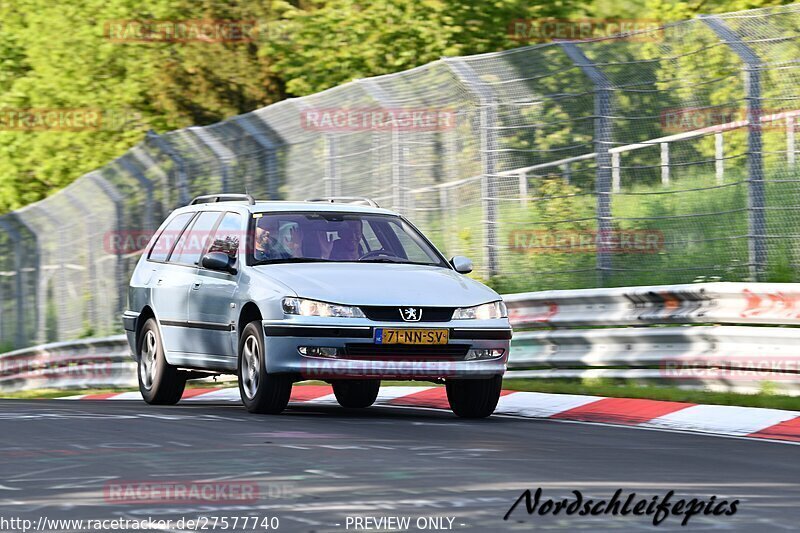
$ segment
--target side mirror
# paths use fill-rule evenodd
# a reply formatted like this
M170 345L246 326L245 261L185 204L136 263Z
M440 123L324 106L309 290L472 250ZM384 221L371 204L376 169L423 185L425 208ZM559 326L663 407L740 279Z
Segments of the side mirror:
M226 253L220 252L209 252L202 257L201 263L202 267L212 270L235 274L236 270L232 265L231 258Z
M473 264L471 260L466 257L462 256L455 256L450 259L451 266L452 265L456 271L463 274L467 274L473 271Z

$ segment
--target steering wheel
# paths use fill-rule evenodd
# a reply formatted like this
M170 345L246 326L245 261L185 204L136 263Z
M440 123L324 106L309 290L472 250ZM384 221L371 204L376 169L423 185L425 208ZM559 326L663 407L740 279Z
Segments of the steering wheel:
M359 261L361 261L373 258L380 257L399 258L398 256L390 252L383 250L374 250L369 252L368 252L359 258Z

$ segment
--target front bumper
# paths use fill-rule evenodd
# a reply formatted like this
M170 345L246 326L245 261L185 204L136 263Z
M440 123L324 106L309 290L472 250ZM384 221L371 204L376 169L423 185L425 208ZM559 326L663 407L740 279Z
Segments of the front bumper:
M511 329L506 319L483 321L475 324L458 321L427 323L379 323L348 319L310 321L303 317L297 319L277 321L263 320L267 372L298 374L304 379L371 378L407 380L420 379L424 380L454 378L483 378L505 373L509 352ZM379 349L382 345L372 345L375 327L388 328L404 328L449 329L450 340L447 345L448 353L437 353L436 347L426 354L419 346L409 347L407 355L401 345L390 345L395 348L390 356ZM492 359L467 360L456 352L465 352L472 349L503 349L503 355ZM299 347L316 347L337 348L340 353L335 357L318 357L299 354ZM358 355L352 354L347 345L359 347ZM375 354L371 353L369 346L376 346Z

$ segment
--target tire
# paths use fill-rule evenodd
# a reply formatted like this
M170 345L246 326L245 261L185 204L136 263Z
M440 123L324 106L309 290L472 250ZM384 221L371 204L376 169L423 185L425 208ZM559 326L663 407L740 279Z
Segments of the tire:
M267 373L265 366L265 345L261 321L252 321L244 329L239 342L238 376L239 388L241 399L247 410L252 413L265 414L277 414L283 411L288 404L292 388L292 379L289 375Z
M140 393L146 403L154 405L173 405L178 403L184 392L186 381L186 375L166 361L163 344L155 318L149 318L143 326L139 336L138 349L138 377Z
M498 375L487 379L473 379L447 380L445 384L448 400L453 413L463 418L484 418L490 416L496 408L502 388L502 376Z
M376 401L380 386L380 380L366 379L361 380L337 380L332 382L333 391L340 406L348 408L363 408L371 406Z

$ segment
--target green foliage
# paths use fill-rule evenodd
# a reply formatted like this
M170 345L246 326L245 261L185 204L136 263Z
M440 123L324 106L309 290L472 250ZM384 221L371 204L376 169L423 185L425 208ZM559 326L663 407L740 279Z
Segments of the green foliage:
M14 0L0 4L0 109L89 108L103 110L103 125L97 131L0 131L0 213L21 206L59 190L83 174L112 160L138 141L149 128L164 131L197 124L204 125L293 96L307 95L358 78L403 71L446 56L496 51L521 45L507 34L511 21L529 18L623 17L674 20L689 18L701 12L719 12L784 3L773 0L728 0L721 2L658 0L562 0L558 2L507 0L480 2L461 0L257 0L248 2L211 0L87 0L83 2L54 3L48 0ZM260 38L250 42L131 43L110 40L105 31L107 22L137 20L256 20ZM568 133L557 128L538 132L535 145L532 137L502 139L504 146L541 149L590 142L589 131ZM551 102L540 106L520 107L518 113L528 122L554 123L579 112ZM579 72L566 72L556 81L563 90L581 80ZM693 68L689 65L677 65L678 73ZM540 91L553 92L554 87L543 86Z

